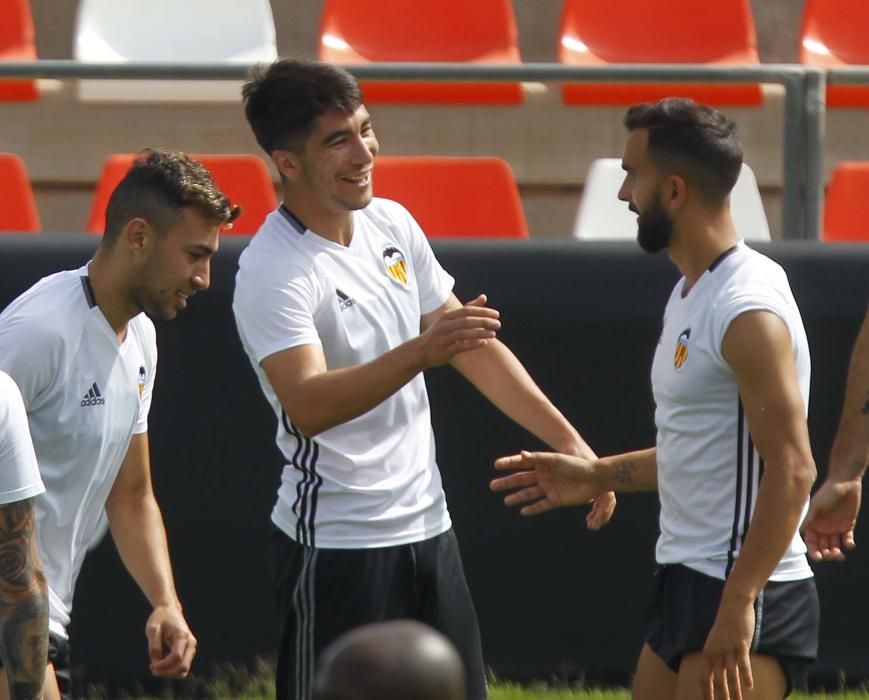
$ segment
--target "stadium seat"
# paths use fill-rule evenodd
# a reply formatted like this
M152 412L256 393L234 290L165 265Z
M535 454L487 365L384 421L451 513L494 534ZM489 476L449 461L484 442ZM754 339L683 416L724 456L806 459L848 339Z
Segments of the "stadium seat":
M635 240L637 233L637 217L628 208L628 204L618 199L618 193L624 180L625 174L619 158L604 158L593 161L586 178L576 217L573 234L577 238L588 240ZM737 232L747 240L770 241L770 231L756 179L752 169L744 162L740 175L731 195L731 212Z
M130 61L164 63L223 62L245 64L273 61L277 56L274 21L269 0L245 0L243 5L234 0L147 0L80 0L77 12L73 56L81 62L125 63ZM79 96L82 100L105 101L240 101L240 81L140 80L84 80L79 82Z
M242 215L224 233L230 234L251 235L255 233L267 215L276 208L277 204L273 181L264 162L256 156L244 154L209 154L199 155L191 154L191 158L198 160L210 171L216 183L232 202L242 207ZM128 170L134 158L134 154L114 154L106 159L95 193L87 226L88 232L102 235L105 227L105 211L110 195Z
M32 61L37 59L33 22L30 7L29 0L0 0L0 61ZM0 101L34 101L38 99L38 91L34 80L1 80L0 85Z
M325 0L321 16L319 59L339 64L358 64L382 62L451 62L521 64L515 15L510 0L413 0L380 0L366 3L355 0ZM367 103L518 104L524 99L519 83L498 82L482 83L458 82L365 82L362 86Z
M626 63L759 64L757 41L749 0L717 0L700 3L695 0L649 0L643 3L632 0L563 0L557 50L559 59L563 64L589 66ZM701 103L711 105L757 105L763 102L761 87L757 85L714 83L674 83L662 84L640 83L584 83L563 85L563 101L572 105L626 105L673 96L690 97Z
M865 32L869 24L869 4L863 0L805 0L798 51L801 64L829 68L869 64L869 43ZM862 85L842 85L830 84L827 88L826 103L828 107L869 107L869 87Z
M429 237L483 237L528 238L528 229L517 186L509 165L501 159L492 157L452 157L380 156L375 160L374 181L374 195L400 202L408 209Z
M828 241L853 242L869 242L869 166L869 162L840 162L834 170L827 190L824 209L823 240Z
M6 153L0 153L0 231L9 232L24 232L37 233L42 229L31 186L25 166L22 160L17 155Z

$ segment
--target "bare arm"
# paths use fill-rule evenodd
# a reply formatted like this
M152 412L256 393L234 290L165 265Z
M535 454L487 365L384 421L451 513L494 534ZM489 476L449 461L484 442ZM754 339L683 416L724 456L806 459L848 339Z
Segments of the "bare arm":
M869 464L869 312L868 310L851 355L841 420L831 452L826 480L813 498L805 526L805 536L810 555L815 559L844 560L844 551L855 546L854 531L862 497L862 478Z
M112 535L124 564L154 608L146 626L153 673L160 676L183 677L187 675L196 649L196 641L185 621L175 588L161 512L153 494L147 433L133 436L125 458L106 503ZM164 644L170 648L164 656Z
M749 651L754 632L754 602L786 550L794 535L816 474L810 447L803 399L800 393L789 333L785 324L778 316L766 311L748 311L733 320L724 337L721 351L734 373L752 438L765 463L752 519L740 554L725 584L716 620L707 640L704 652L710 662L710 684L713 668L721 681L725 673L732 695L734 686L752 687Z
M402 344L367 363L339 369L328 369L322 348L316 345L305 345L278 352L264 359L261 364L289 419L307 436L312 436L362 415L384 401L426 368L446 364L456 355L480 348L493 338L500 325L497 311L485 306L486 298L481 296L468 304L455 309L427 327L421 335Z
M14 699L41 698L47 662L48 634L48 608L47 585L35 543L33 498L0 506L0 650L10 695Z

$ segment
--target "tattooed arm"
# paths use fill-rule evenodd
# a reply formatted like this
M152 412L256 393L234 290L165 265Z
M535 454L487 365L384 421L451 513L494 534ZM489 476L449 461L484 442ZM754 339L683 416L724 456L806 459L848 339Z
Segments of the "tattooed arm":
M0 506L0 650L11 699L41 698L47 661L48 633L48 610L47 585L35 544L33 498Z
M513 471L508 475L491 481L492 491L511 491L504 499L506 505L522 505L521 514L535 515L557 507L585 503L604 492L653 491L657 489L656 448L643 450L592 460L556 453L537 453L525 452L496 460L495 467L500 470Z
M862 479L869 463L869 310L866 316L852 352L840 425L832 448L826 481L813 497L805 528L805 537L810 556L817 559L844 560L844 551L855 547L854 530L861 503Z

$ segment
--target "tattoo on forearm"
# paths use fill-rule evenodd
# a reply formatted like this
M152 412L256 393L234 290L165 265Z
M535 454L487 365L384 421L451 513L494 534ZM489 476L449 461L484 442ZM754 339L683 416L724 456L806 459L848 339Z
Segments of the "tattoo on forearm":
M631 460L626 460L620 463L616 469L614 477L617 482L624 484L633 482L636 469L637 466L635 462Z
M0 650L12 700L41 697L47 660L47 641L48 611L47 584L38 558L34 536L34 516L32 499L0 506Z

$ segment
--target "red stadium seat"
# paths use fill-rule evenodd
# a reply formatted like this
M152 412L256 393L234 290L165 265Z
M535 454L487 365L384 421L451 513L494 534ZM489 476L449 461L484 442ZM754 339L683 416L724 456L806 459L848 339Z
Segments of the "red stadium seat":
M758 64L757 41L749 0L717 0L699 3L695 0L650 0L642 3L631 0L564 0L558 38L558 58L563 64L588 66L630 63L739 64ZM639 83L586 83L563 85L563 101L573 105L626 105L673 96L691 97L704 105L759 105L763 100L760 85L713 83L677 83L661 84Z
M376 196L398 201L408 209L429 237L482 237L529 238L528 229L517 186L509 165L501 159L492 157L444 157L380 156L375 160L374 179L374 191Z
M869 42L866 37L869 24L869 4L863 0L806 0L804 8L800 37L799 56L801 63L822 68L869 64ZM827 88L826 104L830 107L869 107L869 86L830 84Z
M246 154L191 154L191 158L200 161L211 173L216 183L232 202L242 207L242 214L225 233L230 234L252 235L256 232L267 215L277 207L277 201L273 183L265 163L258 157ZM101 176L98 182L87 226L89 233L103 234L105 226L105 211L111 194L129 168L134 158L134 154L115 154L106 159Z
M823 240L828 241L855 242L869 242L869 184L869 162L852 162L840 162L834 170L827 190L824 211Z
M17 155L6 153L0 153L0 231L37 233L42 229L31 186L25 166L22 160Z
M37 58L34 34L34 29L29 0L0 0L0 60L9 61L33 61ZM38 99L38 92L34 80L1 80L0 85L0 101L34 101Z
M321 17L319 59L338 64L361 64L381 62L449 62L521 64L516 23L510 0L424 0L380 0L366 3L355 0L325 0ZM523 100L521 86L517 83L496 82L484 83L456 82L365 82L361 84L367 103L518 104Z

